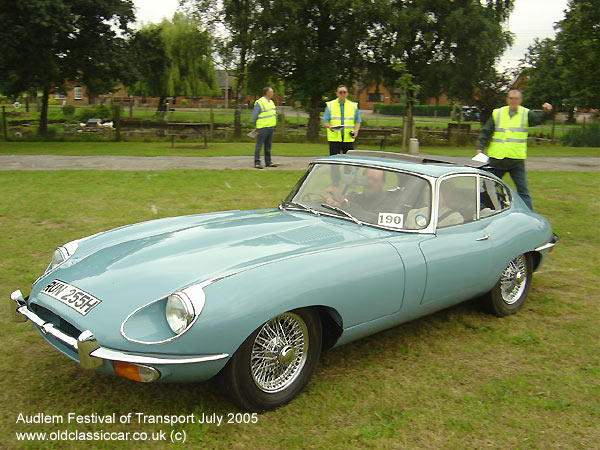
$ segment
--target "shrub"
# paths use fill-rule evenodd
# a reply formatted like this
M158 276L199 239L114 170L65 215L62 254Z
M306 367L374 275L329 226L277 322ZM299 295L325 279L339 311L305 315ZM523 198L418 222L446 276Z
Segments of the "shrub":
M452 105L413 105L413 114L416 116L451 116ZM406 108L406 106L402 104L386 104L376 103L374 106L373 111L386 115L404 115Z
M112 117L112 113L108 107L104 105L97 105L92 109L88 108L81 110L78 115L79 118L83 123L92 118L98 118L104 120L110 119Z
M590 124L586 126L584 131L583 127L570 130L561 137L561 142L563 146L584 147L600 147L600 124Z
M67 105L69 104L62 106L62 112L64 116L70 116L74 115L76 109L74 105Z

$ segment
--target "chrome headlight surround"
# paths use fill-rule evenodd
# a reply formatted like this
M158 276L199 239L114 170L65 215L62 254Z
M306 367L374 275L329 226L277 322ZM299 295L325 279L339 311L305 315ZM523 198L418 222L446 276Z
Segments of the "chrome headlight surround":
M181 335L191 327L202 311L205 303L205 295L203 289L204 285L194 285L179 291L175 292L168 297L165 308L165 314L167 322L171 330L177 335Z

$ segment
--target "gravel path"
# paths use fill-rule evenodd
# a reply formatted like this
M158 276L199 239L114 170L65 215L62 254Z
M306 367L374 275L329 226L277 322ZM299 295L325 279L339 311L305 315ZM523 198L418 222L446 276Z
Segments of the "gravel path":
M0 170L60 170L64 169L75 170L155 170L178 169L253 169L253 156L192 157L176 156L137 157L131 156L66 156L44 155L0 155ZM579 172L600 171L600 157L529 157L527 161L527 169L537 171L570 171ZM274 161L279 167L264 170L304 170L315 157L274 157ZM451 159L461 162L467 162L471 159L456 157Z

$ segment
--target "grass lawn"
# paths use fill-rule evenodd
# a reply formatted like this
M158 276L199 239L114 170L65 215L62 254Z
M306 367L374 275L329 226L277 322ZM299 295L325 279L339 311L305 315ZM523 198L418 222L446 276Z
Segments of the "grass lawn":
M203 149L200 143L178 141L172 149L170 142L134 142L0 142L0 155L50 154L55 155L115 155L138 156L226 156L251 155L254 151L254 142L209 143L209 149ZM322 156L329 154L327 143L280 143L274 142L272 150L273 156ZM591 156L600 157L600 148L549 146L541 146L531 145L528 150L529 156L565 157L572 156ZM425 153L449 156L474 156L474 147L421 146L420 151ZM358 147L365 149L378 149L377 145L361 144L359 139ZM401 152L401 147L393 146L385 149L389 151Z
M475 300L324 353L307 390L286 407L259 416L256 424L123 425L119 424L16 424L17 414L93 414L141 412L147 414L225 414L236 411L218 392L214 382L181 385L141 384L84 370L42 341L30 324L1 323L0 448L46 449L51 448L164 448L164 442L146 442L16 442L15 431L48 432L63 430L129 432L185 431L187 448L513 448L535 449L594 448L600 441L600 311L598 305L600 278L598 223L600 219L599 197L600 181L596 173L530 172L530 185L537 211L547 217L562 240L534 279L528 302L519 313L501 320L481 312ZM298 178L301 172L213 171L107 172L99 171L0 171L0 225L3 232L0 242L0 291L4 296L20 287L27 294L30 283L44 270L56 245L109 228L159 217L220 210L270 207L276 205Z

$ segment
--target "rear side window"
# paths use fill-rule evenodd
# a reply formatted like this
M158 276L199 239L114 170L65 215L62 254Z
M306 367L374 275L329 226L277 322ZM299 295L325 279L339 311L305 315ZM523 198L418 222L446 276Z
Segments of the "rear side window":
M470 222L477 219L477 180L475 176L471 175L463 175L459 176L453 176L442 181L439 188L438 213L438 228L440 228Z
M510 196L506 187L502 184L489 178L481 177L480 180L480 209L479 214L481 219L508 209L510 206Z

